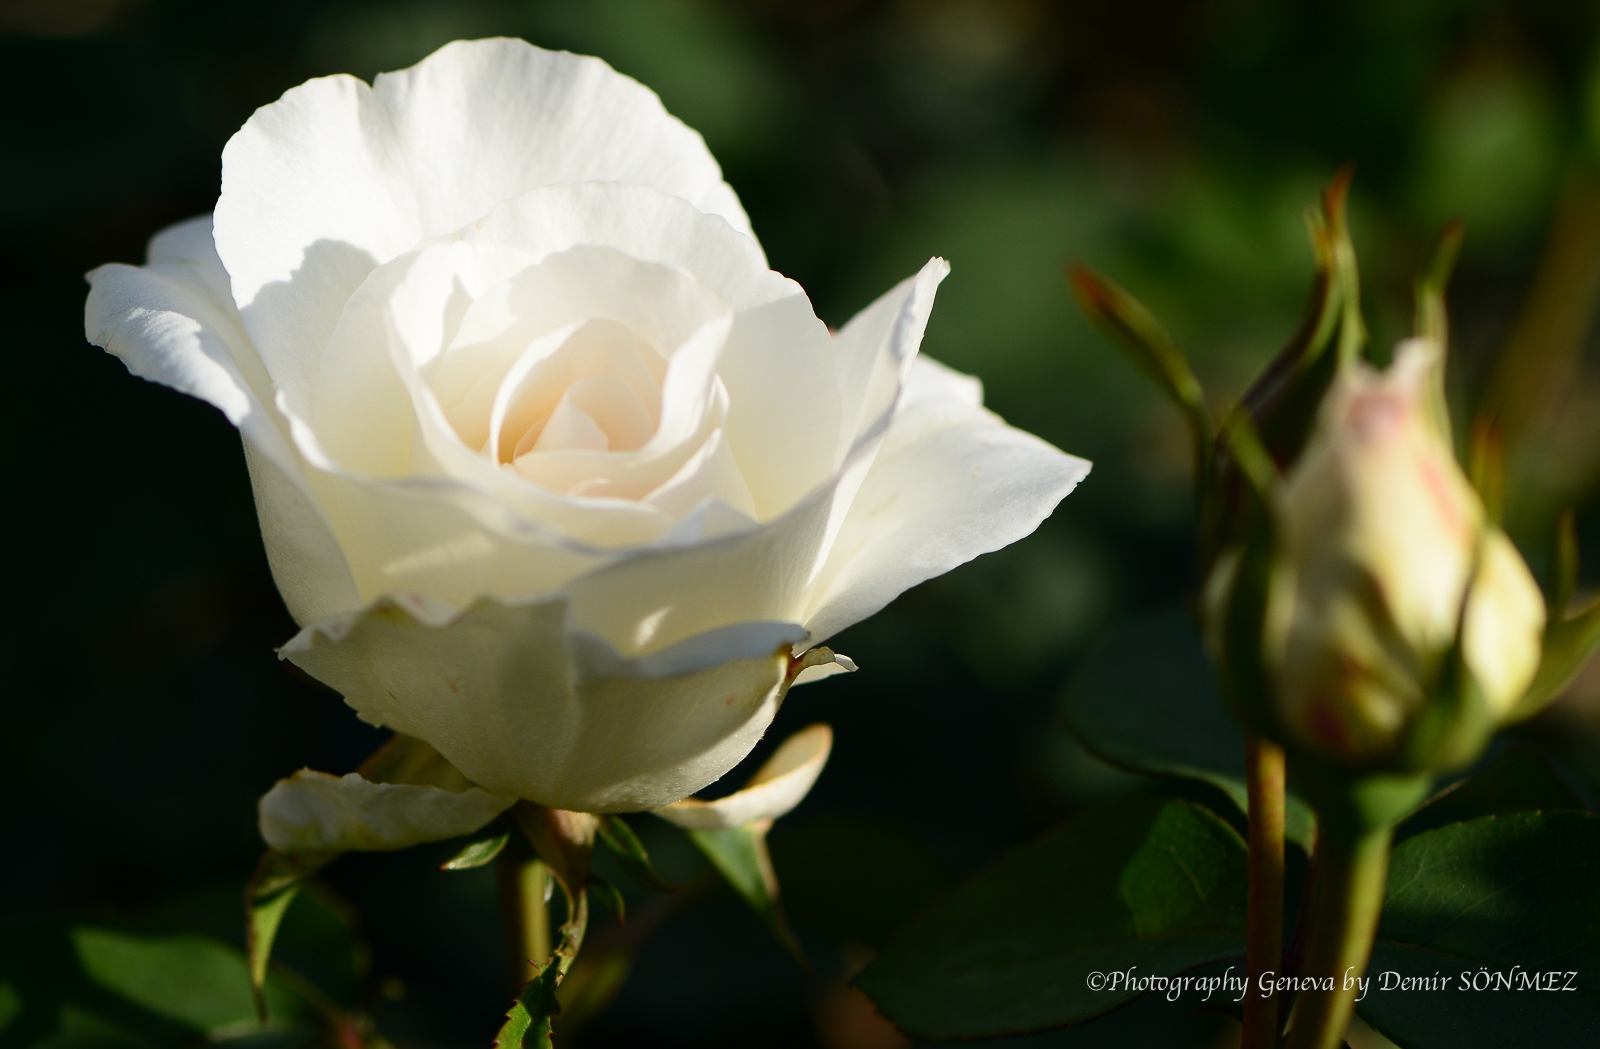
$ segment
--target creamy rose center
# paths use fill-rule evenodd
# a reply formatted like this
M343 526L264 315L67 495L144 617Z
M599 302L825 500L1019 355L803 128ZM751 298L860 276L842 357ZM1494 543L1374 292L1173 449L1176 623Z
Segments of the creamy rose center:
M464 448L502 470L540 487L569 494L638 499L670 481L720 426L722 396L715 369L730 315L727 306L684 271L599 248L576 248L528 266L466 298L447 348L418 370Z
M498 464L510 464L526 475L536 472L537 455L570 450L601 451L631 451L644 446L660 422L661 386L668 362L654 346L623 325L606 319L582 322L547 353L549 339L535 340L500 383L483 452Z

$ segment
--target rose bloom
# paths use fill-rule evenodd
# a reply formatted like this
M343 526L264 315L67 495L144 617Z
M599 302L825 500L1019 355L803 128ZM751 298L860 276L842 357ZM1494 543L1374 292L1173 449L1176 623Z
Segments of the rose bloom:
M241 430L273 576L301 631L282 653L341 692L362 719L428 743L454 767L427 787L595 812L652 809L687 797L731 769L763 735L808 649L878 610L907 588L1031 533L1090 468L982 408L980 383L917 354L945 263L936 258L833 334L817 317L801 287L769 268L740 203L699 136L665 112L654 93L598 61L502 39L452 43L413 68L365 82L343 75L310 80L257 112L226 145L216 212L158 233L143 267L111 264L91 272L86 332L138 375L210 401Z
M1393 751L1410 720L1432 701L1429 683L1441 679L1460 627L1462 661L1475 680L1492 721L1503 720L1526 690L1538 669L1545 612L1541 593L1520 555L1502 530L1486 521L1483 505L1458 464L1434 408L1432 389L1441 351L1435 342L1416 338L1400 345L1387 372L1359 365L1337 378L1322 406L1317 431L1285 484L1283 533L1294 585L1279 597L1279 711L1290 730L1314 747L1354 760L1379 759Z

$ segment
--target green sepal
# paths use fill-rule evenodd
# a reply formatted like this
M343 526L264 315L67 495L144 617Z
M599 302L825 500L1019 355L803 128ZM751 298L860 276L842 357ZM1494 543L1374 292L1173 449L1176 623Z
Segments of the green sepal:
M1274 524L1263 518L1238 553L1220 610L1213 610L1212 614L1220 614L1220 622L1209 629L1217 650L1219 683L1224 697L1247 733L1283 742L1285 734L1279 731L1274 699L1273 668L1268 665L1266 635L1274 588L1281 586L1279 578L1285 570L1277 553Z
M508 812L569 899L580 895L589 878L589 862L600 817L591 814L552 809L524 800L515 804Z
M1415 288L1415 308L1414 331L1416 336L1435 340L1442 346L1448 345L1448 319L1444 295L1460 251L1465 226L1458 220L1451 220L1442 230L1429 265L1418 277Z
M1087 319L1182 410L1189 424L1194 445L1197 486L1204 486L1209 475L1214 426L1202 387L1184 354L1149 310L1124 289L1083 265L1070 267L1067 276L1080 307Z
M356 771L369 782L431 786L457 793L476 786L430 745L414 737L396 734L365 759Z
M1337 834L1348 840L1353 840L1380 828L1393 826L1417 809L1428 798L1433 782L1433 776L1425 772L1392 773L1372 772L1353 774L1345 767L1330 764L1304 752L1290 749L1291 768L1295 771L1297 784L1316 810L1319 834Z
M1445 373L1449 342L1448 321L1444 295L1461 246L1463 227L1459 220L1447 224L1441 233L1432 260L1416 282L1414 331L1416 336L1430 340L1436 344L1439 352L1429 373L1427 403L1430 419L1447 444L1452 444L1452 427L1445 387Z
M620 890L598 874L590 873L587 888L594 894L597 901L620 922L626 921L626 907L625 900Z
M1367 344L1368 333L1362 316L1360 293L1360 279L1355 250L1349 233L1347 203L1349 185L1353 177L1353 168L1345 167L1337 174L1324 195L1324 204L1333 278L1339 287L1339 314L1336 347L1338 368L1344 369L1356 364Z
M261 858L247 886L245 896L247 918L246 935L248 972L258 1018L264 1025L268 1019L266 981L273 943L284 915L307 878L336 858L338 853L291 855L268 850Z
M511 839L510 830L479 836L467 844L441 866L440 870L455 871L475 869L492 862L505 848Z
M1537 713L1566 690L1587 662L1600 648L1600 597L1596 597L1586 608L1564 619L1551 621L1547 626L1543 641L1541 661L1532 683L1507 719L1509 723L1523 720Z
M615 857L624 874L641 887L661 892L676 892L678 888L660 876L655 869L648 852L629 824L620 816L609 814L601 816L597 831L598 836Z
M1481 541L1480 550L1460 603L1454 640L1447 651L1435 678L1425 690L1426 701L1404 733L1393 767L1399 770L1445 772L1468 766L1480 756L1499 724L1475 675L1467 662L1465 651L1466 619L1481 564Z
M1547 608L1547 622L1559 622L1564 620L1576 594L1580 572L1579 550L1574 511L1569 507L1559 516L1552 550L1549 597Z
M1498 526L1503 520L1505 487L1505 441L1499 422L1492 413L1480 411L1473 420L1468 439L1466 471L1469 481L1483 503L1485 520Z
M1531 717L1564 692L1600 645L1600 597L1596 597L1583 608L1571 610L1579 576L1579 552L1573 512L1568 508L1559 519L1552 555L1550 593L1540 666L1533 681L1507 720L1518 721Z
M806 969L811 969L810 961L792 930L780 902L779 888L765 838L771 826L771 820L758 820L740 827L711 830L692 830L687 832L689 838L710 861L733 889L752 909L790 954Z
M1354 267L1354 252L1349 240L1344 210L1351 172L1342 170L1324 193L1321 210L1308 214L1308 225L1317 267L1300 324L1292 336L1243 395L1234 413L1254 422L1256 442L1280 470L1286 470L1298 459L1316 423L1321 402L1339 368L1342 354L1328 352L1338 335L1342 344L1353 315L1355 345L1358 349L1365 333L1360 329L1359 303L1353 313L1347 308L1350 289L1360 283L1345 271ZM1220 552L1243 541L1251 527L1249 512L1241 512L1244 488L1253 479L1259 492L1261 469L1236 459L1237 424L1230 424L1219 434L1210 492L1202 501L1200 548L1202 570L1207 572ZM1240 477L1241 467L1250 467L1255 478Z
M1314 421L1316 408L1332 376L1335 358L1326 352L1339 325L1344 283L1335 274L1335 231L1344 231L1343 211L1348 180L1342 176L1325 192L1321 213L1313 211L1307 218L1317 268L1300 323L1293 335L1242 396L1240 406L1262 430L1270 450L1281 466L1296 459Z

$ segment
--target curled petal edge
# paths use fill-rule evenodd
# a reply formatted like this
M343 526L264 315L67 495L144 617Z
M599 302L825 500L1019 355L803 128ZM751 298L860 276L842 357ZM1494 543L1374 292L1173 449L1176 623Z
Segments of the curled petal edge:
M292 776L278 781L259 801L259 826L262 837L273 850L294 855L351 851L389 851L472 833L488 823L517 800L473 787L458 793L431 786L371 782L357 773L338 776L303 768Z
M655 810L655 814L686 830L717 830L745 826L761 820L775 820L792 810L807 794L817 780L831 753L833 734L830 725L818 723L801 730L788 738L759 769L744 788L723 798L711 801L689 798Z

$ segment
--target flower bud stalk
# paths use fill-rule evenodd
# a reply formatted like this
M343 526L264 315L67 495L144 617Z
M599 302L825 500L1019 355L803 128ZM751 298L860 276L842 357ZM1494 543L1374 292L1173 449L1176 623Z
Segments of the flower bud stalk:
M1360 978L1365 975L1384 896L1393 825L1387 824L1364 832L1336 825L1324 828L1316 856L1317 870L1312 903L1312 927L1300 976L1328 984L1323 988L1300 991L1285 1049L1339 1049L1353 1014Z
M1277 996L1262 992L1258 985L1260 975L1281 969L1284 890L1285 756L1282 747L1254 734L1247 738L1247 779L1249 822L1249 874L1246 965L1252 993L1245 998L1241 1049L1273 1049L1277 1044L1280 1024Z

